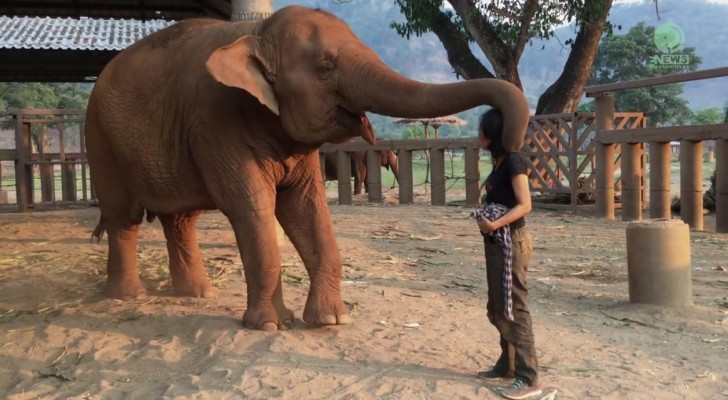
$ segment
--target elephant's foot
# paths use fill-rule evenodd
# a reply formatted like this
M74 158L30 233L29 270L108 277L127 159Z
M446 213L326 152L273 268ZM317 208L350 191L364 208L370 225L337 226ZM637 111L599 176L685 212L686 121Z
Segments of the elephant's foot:
M343 302L338 294L334 296L321 296L310 293L304 310L303 319L305 322L319 326L334 325L345 325L351 323L351 317Z
M203 298L214 298L217 294L216 289L211 285L207 279L203 277L204 278L193 279L189 279L182 281L173 281L174 292L176 296Z
M105 295L110 298L125 300L129 300L145 298L147 293L138 276L121 278L111 279L113 278L108 279L105 291Z
M293 323L294 315L292 311L281 304L280 306L272 306L266 307L258 306L249 307L245 312L243 316L243 324L245 328L265 331L288 330L293 327Z

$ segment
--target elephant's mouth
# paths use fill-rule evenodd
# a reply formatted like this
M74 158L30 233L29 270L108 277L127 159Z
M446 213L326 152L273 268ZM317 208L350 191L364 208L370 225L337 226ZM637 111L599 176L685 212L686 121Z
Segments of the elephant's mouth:
M370 144L375 144L375 136L370 122L364 112L354 113L339 105L336 108L336 118L339 123L350 131L353 134L350 136L360 136Z

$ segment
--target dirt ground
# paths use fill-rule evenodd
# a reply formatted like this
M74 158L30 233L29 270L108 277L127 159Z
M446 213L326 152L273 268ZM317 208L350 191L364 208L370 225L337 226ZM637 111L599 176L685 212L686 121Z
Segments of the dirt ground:
M482 241L475 224L466 217L470 208L365 204L360 196L353 206L330 205L343 261L342 293L353 315L351 326L310 329L300 320L309 282L300 260L289 241L282 244L285 302L297 313L294 330L270 333L247 330L239 323L245 306L245 283L233 234L225 218L218 212L205 213L197 226L205 263L219 296L210 300L179 298L171 296L163 234L158 222L143 225L139 242L140 270L150 296L143 300L123 302L103 298L100 294L105 278L106 241L92 245L88 239L99 214L96 208L25 213L0 213L0 397L10 399L390 399L499 399L474 376L477 370L490 367L499 355L498 336L485 317L485 275ZM562 212L536 210L527 220L534 236L535 256L529 272L530 300L543 385L558 389L557 399L728 399L728 249L728 236L705 232L692 232L693 289L695 306L683 310L628 304L625 222L601 220Z

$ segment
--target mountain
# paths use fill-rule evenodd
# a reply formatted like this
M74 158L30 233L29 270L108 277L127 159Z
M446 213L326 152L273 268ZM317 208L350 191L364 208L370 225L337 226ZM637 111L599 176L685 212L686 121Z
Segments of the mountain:
M276 8L294 4L322 8L335 14L347 22L362 41L374 49L387 64L404 75L419 80L439 83L457 81L453 69L448 62L444 48L436 36L432 33L408 39L399 36L389 25L392 21L405 21L393 0L276 0ZM659 0L659 20L655 10L655 2L648 0L642 2L620 3L614 5L610 13L609 21L622 29L615 29L615 34L624 34L633 26L642 21L651 26L656 26L663 22L672 21L683 29L685 36L685 46L696 47L696 53L704 59L700 69L728 66L728 52L725 47L728 40L728 29L725 24L728 19L728 5L704 0ZM576 35L573 25L557 28L555 38L548 40L533 40L527 47L518 66L525 93L533 109L539 96L560 74L570 50L560 44ZM728 77L685 83L683 96L694 110L710 107L722 108L728 99ZM474 53L481 61L486 59L474 43ZM466 115L466 119L474 123L473 115Z

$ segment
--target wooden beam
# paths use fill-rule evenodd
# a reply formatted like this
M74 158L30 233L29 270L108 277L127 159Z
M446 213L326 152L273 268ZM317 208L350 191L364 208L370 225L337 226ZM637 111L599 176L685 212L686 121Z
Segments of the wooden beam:
M16 155L17 153L15 149L0 149L0 161L12 161L16 160Z
M720 67L718 68L709 69L698 71L673 74L661 76L642 79L591 86L585 88L585 93L587 97L594 97L600 93L609 92L627 89L632 89L666 84L708 79L728 76L728 67Z
M723 139L728 139L728 124L712 124L708 125L675 126L665 127L638 128L623 130L598 130L596 138L598 142L605 144L624 143L665 142L685 140L700 141Z

